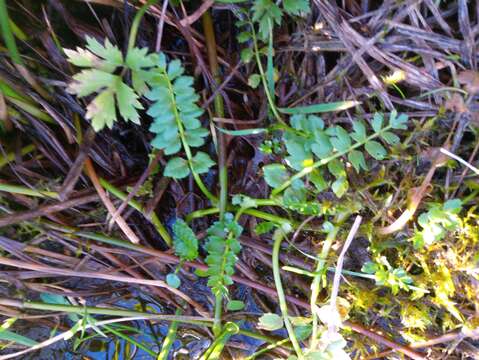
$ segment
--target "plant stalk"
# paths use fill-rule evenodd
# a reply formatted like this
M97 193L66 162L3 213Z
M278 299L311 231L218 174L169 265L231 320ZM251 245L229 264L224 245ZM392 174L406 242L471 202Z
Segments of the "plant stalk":
M281 280L279 258L281 246L281 243L285 235L284 229L278 228L280 229L276 229L273 235L273 246L272 259L273 273L275 285L278 296L278 300L284 323L286 328L293 347L299 360L303 360L304 358L303 353L297 338L294 332L294 329L289 319L288 310L284 291Z
M135 15L130 29L130 33L129 35L127 53L132 49L134 48L138 31L139 26L142 18L149 7L156 3L159 0L148 0L138 11Z
M206 11L202 16L202 21L205 37L209 64L214 81L214 88L214 93L221 82L221 78L216 49L216 42L212 18L210 12ZM225 134L221 131L217 132L218 140L218 159L219 175L220 191L219 202L220 220L223 220L227 205L228 186L228 182L227 178L228 174L226 164L226 141ZM214 105L216 117L224 118L224 104L223 99L220 93L217 93L214 98ZM218 126L222 127L221 122Z

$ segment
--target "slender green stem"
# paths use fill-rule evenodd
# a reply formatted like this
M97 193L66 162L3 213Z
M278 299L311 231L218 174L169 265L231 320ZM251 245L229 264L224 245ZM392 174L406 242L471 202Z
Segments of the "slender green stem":
M202 20L205 36L209 63L215 83L214 92L221 82L221 78L216 49L216 42L212 18L210 12L206 11L202 16ZM224 132L218 131L218 159L219 173L220 193L219 200L220 220L222 220L226 211L227 203L228 188L226 160L226 141ZM223 118L225 113L223 99L221 95L217 93L214 100L215 113L217 117ZM219 124L220 128L223 125Z
M223 298L222 294L216 294L215 297L214 316L213 333L216 337L217 336L221 333L222 327L221 321L223 304Z
M220 211L218 207L213 207L211 208L201 209L194 211L190 213L186 216L186 221L189 222L196 218L200 218L205 216L219 213ZM253 199L256 203L257 206L282 206L274 199ZM227 211L236 211L239 209L234 206L227 206ZM281 219L279 223L288 222L288 220L284 218L276 217L276 219ZM257 212L264 216L272 215L270 214L259 211Z
M256 33L254 27L253 23L250 23L254 49L254 53L260 75L267 98L269 104L274 116L280 124L287 125L281 117L277 109L272 96L270 92L266 75L260 59L259 51Z
M157 353L153 351L148 348L148 347L137 341L131 337L126 335L119 331L118 331L111 326L105 325L103 325L104 328L113 334L122 339L130 343L149 354L150 356L155 357Z
M291 185L294 181L303 177L310 173L315 169L319 167L323 166L334 160L343 156L355 149L362 146L368 142L378 137L383 133L392 128L390 124L382 129L378 132L371 135L361 142L357 142L345 151L338 152L326 158L320 160L305 168L291 177L281 185L272 191L272 197L277 195Z
M148 0L140 9L137 13L136 13L131 26L130 31L128 43L128 47L127 51L129 52L135 46L136 38L140 22L147 9L152 5L156 3L159 0Z
M288 339L282 339L263 348L257 351L251 355L245 358L245 360L253 360L257 358L258 356L263 354L280 346L282 346L286 344L291 340Z
M0 0L0 27L2 31L4 41L13 62L19 65L23 65L23 63L14 38L10 25L10 21L6 4L6 0Z
M173 344L175 339L178 326L178 322L177 321L173 321L169 327L167 335L163 341L162 345L161 350L156 359L157 360L167 360L171 347ZM180 315L181 311L180 309L177 309L175 315Z
M168 232L158 217L155 212L151 212L151 216L147 218L153 225L168 246L172 247L172 240ZM100 177L100 183L102 187L115 196L124 201L128 196L128 195L120 190L110 183L104 179ZM128 203L129 205L141 213L145 215L145 210L141 204L132 198Z
M273 235L273 246L272 259L273 273L276 290L278 295L278 299L280 308L285 326L288 332L289 339L290 339L297 356L299 360L304 359L303 353L301 349L300 345L294 332L294 329L289 319L288 310L286 301L286 297L284 291L281 280L279 260L280 250L282 241L285 235L284 229L276 229Z
M216 338L213 343L200 359L201 360L214 360L219 359L222 351L226 343L232 335L239 333L239 326L232 322L227 322L223 330L220 334L216 335Z
M86 313L92 315L105 315L125 317L143 317L146 319L168 321L176 321L184 323L207 326L211 326L212 319L208 318L172 315L163 315L127 310L86 306L81 306L58 304L54 304L31 301L22 301L4 298L0 298L0 304L6 306L26 309L50 311L59 312L74 313L82 315Z
M185 222L190 222L194 219L199 218L206 216L215 214L219 213L219 208L217 207L211 207L213 208L200 209L192 212L187 215L185 219L187 221Z
M3 183L0 183L0 191L11 193L24 195L36 197L47 198L54 198L58 199L58 194L57 192L49 191L43 191L29 188L24 186L7 184Z
M279 224L283 225L286 224L293 224L293 222L285 218L272 214L257 210L258 209L248 209L244 210L244 213L250 215L269 221Z
M318 318L316 310L316 305L319 294L322 287L321 282L326 269L326 259L338 232L339 228L334 227L328 234L323 244L322 250L317 263L315 271L315 275L312 282L311 287L311 293L310 302L312 318L312 326L311 347L312 351L316 349L319 338Z

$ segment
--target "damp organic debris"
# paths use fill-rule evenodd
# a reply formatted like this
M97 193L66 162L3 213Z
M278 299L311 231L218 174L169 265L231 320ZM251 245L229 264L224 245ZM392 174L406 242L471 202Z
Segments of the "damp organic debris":
M341 360L350 359L479 359L479 0L203 0L0 0L0 359L233 359Z

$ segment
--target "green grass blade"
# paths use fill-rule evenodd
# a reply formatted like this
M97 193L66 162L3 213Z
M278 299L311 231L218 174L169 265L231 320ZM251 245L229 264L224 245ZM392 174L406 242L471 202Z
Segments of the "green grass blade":
M38 344L36 341L25 336L12 332L8 330L3 330L1 331L0 332L0 340L8 341L27 346L34 346Z
M17 64L21 65L23 64L10 26L10 20L5 0L0 0L0 27L2 31L4 41L7 48L9 52L11 59Z
M321 113L339 111L348 109L358 105L362 102L354 101L340 101L336 102L317 104L297 107L291 108L277 108L282 113L290 115L307 114Z

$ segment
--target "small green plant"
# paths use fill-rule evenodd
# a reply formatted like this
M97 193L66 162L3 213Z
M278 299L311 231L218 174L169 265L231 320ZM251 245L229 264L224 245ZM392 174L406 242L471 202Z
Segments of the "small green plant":
M241 246L239 242L239 237L243 230L231 214L227 213L222 221L215 222L208 230L208 239L205 245L208 255L205 260L208 266L206 273L208 277L208 286L211 288L216 300L215 307L215 322L214 331L219 332L221 328L220 325L223 299L228 297L228 286L234 283L231 277L234 273L234 269Z
M451 199L442 204L435 204L426 212L421 214L418 218L418 223L420 230L416 229L415 233L411 240L416 249L420 249L425 246L429 246L438 241L442 240L448 232L453 231L459 228L461 224L461 221L458 215L462 207L462 203L460 199Z
M176 271L167 275L166 279L168 284L175 288L179 288L181 281L177 274L183 262L195 260L198 256L198 240L192 229L188 225L186 222L181 219L176 219L176 220L172 227L173 233L173 245L175 253L180 258L180 263L176 269Z
M375 280L377 285L385 286L389 287L394 295L398 293L400 289L406 290L407 291L411 289L411 285L414 281L412 279L403 268L393 268L385 257L381 256L377 262L368 262L364 264L361 270L365 273L374 275Z
M319 116L299 114L292 116L290 122L292 127L285 130L282 136L286 150L285 165L278 163L270 164L263 167L266 182L273 188L272 194L276 195L291 187L290 193L285 191L284 198L286 205L290 204L291 193L295 194L300 202L304 203L306 190L304 182L301 180L304 176L308 182L314 185L316 192L320 192L330 187L337 197L341 197L345 194L349 187L346 174L346 161L351 164L357 172L368 169L365 157L365 152L378 161L386 158L387 150L377 139L382 139L387 145L396 145L399 141L399 137L390 130L406 129L407 115L391 112L388 125L384 125L384 115L376 113L371 123L372 133L368 134L366 126L362 121L353 121L353 130L351 134L339 125L326 128L323 120ZM323 167L327 167L328 172L336 179L330 184L325 180Z

